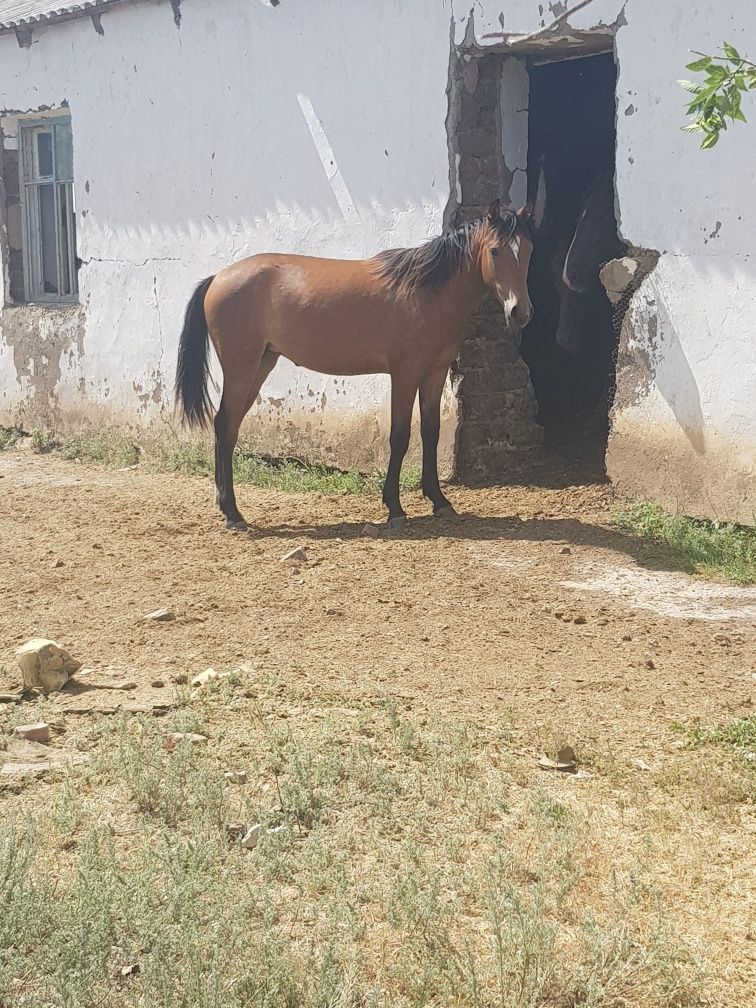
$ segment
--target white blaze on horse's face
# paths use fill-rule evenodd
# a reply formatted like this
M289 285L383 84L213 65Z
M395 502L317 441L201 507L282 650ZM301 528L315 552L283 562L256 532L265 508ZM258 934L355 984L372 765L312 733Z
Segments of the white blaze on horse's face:
M527 276L531 251L531 245L518 230L510 240L494 251L493 268L495 293L504 311L507 325L520 328L527 324L532 316L532 308L527 287Z

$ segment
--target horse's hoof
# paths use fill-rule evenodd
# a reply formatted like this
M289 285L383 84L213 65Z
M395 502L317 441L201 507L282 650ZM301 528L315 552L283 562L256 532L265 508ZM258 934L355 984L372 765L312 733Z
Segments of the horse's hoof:
M445 505L439 508L435 508L433 512L434 516L441 519L453 519L459 517L459 515L451 504Z
M241 533L248 531L248 525L242 518L241 520L234 522L227 520L226 525L228 530Z
M387 524L388 529L393 530L402 529L406 527L408 523L406 515L401 515L391 518L389 518Z

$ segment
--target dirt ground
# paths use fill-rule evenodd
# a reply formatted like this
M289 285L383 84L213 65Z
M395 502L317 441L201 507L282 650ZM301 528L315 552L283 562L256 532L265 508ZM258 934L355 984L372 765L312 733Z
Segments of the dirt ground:
M369 496L293 495L240 486L238 503L254 531L246 535L228 533L216 512L211 484L205 479L88 468L53 457L6 451L0 459L0 691L18 688L14 649L30 637L49 635L92 669L135 681L133 691L62 692L55 700L63 718L86 718L121 706L146 708L168 702L177 681L206 669L247 669L277 679L292 720L309 718L315 709L349 707L389 694L419 717L508 723L524 780L545 775L536 764L541 752L568 741L606 794L645 789L631 815L618 797L611 809L615 844L642 842L645 814L673 816L659 839L660 873L681 896L679 914L690 918L690 932L720 950L721 989L741 1001L756 989L756 935L753 923L753 827L744 804L717 795L716 763L730 758L686 753L671 723L717 725L752 714L756 679L756 590L702 581L661 567L642 545L610 527L611 489L588 470L548 465L528 485L448 491L463 517L453 523L431 519L419 494L405 494L410 523L406 532L366 537L362 526L383 517L380 501ZM164 606L176 614L170 622L146 622L143 615ZM306 562L282 562L281 557L296 545L306 548ZM689 801L679 785L683 775L702 784ZM590 782L562 785L585 788L580 801L590 806Z

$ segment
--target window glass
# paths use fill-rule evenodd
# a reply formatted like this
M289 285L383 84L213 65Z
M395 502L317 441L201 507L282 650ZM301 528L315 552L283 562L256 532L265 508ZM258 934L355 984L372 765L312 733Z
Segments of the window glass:
M54 169L53 150L53 132L41 131L36 134L37 144L37 176L40 178L48 178L53 176Z
M42 294L59 294L57 272L57 251L55 217L55 188L53 184L43 184L38 187L39 201L39 213L40 247L42 271Z

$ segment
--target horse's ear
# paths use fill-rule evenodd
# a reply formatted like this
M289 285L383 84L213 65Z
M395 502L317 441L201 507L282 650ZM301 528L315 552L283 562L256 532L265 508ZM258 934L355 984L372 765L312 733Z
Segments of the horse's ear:
M496 199L490 204L487 216L488 216L489 221L494 222L500 220L500 216L501 203L500 199Z
M517 213L519 218L526 223L529 223L532 219L534 212L534 202L530 199Z

